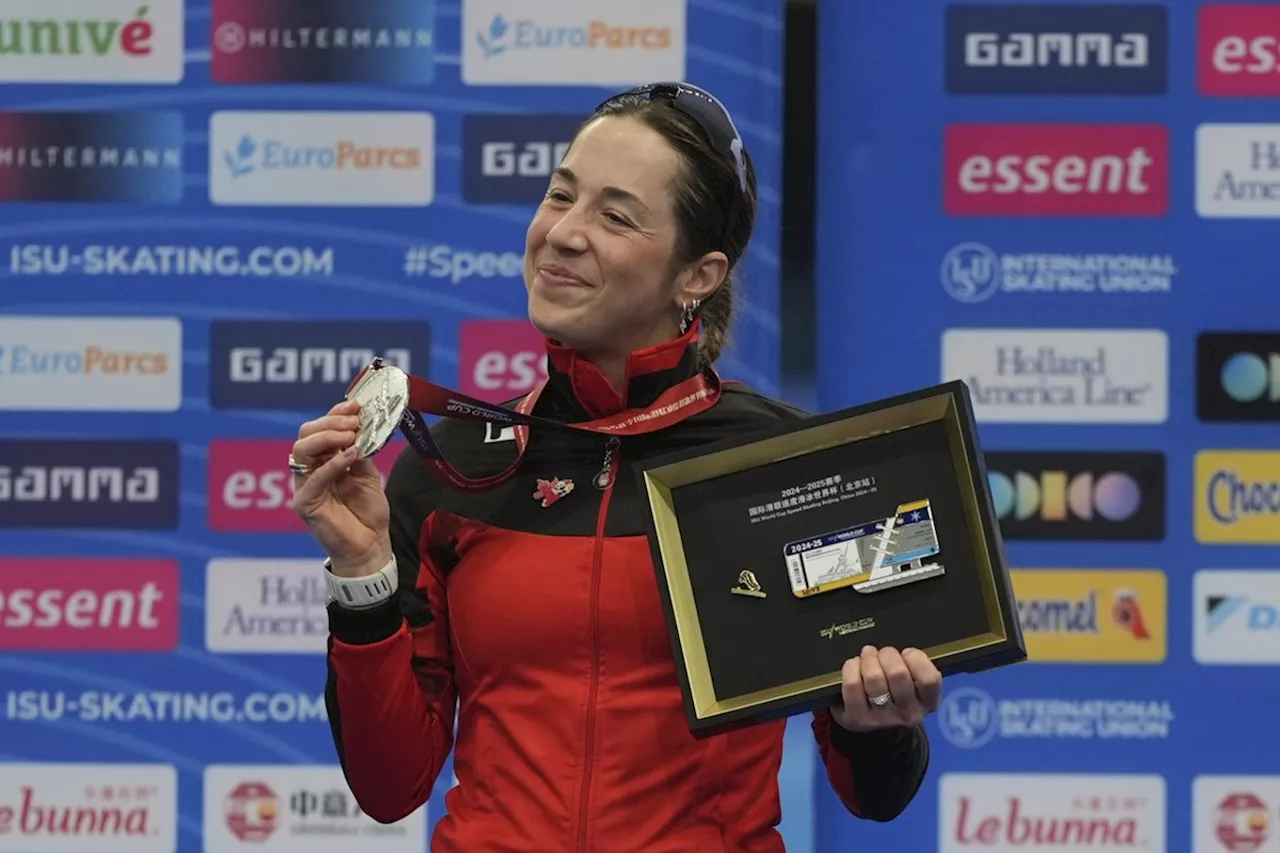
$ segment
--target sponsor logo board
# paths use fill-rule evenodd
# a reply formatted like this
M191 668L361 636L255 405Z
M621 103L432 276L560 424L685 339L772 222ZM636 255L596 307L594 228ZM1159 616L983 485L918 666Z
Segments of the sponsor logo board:
M206 569L206 648L216 652L266 654L291 653L325 653L327 645L328 623L326 609L327 589L315 559L243 559L223 558L210 561Z
M420 85L434 82L436 57L436 0L362 0L358 3L318 2L311 0L211 0L211 78L217 84L272 83L370 83Z
M176 442L164 440L149 441L69 439L60 440L0 439L0 528L78 528L175 529L179 522L179 450Z
M462 194L464 201L475 204L526 204L539 202L546 193L552 173L562 160L583 117L579 115L526 115L504 114L464 114L462 121Z
M210 200L216 205L241 206L296 206L394 207L431 205L435 194L435 123L433 114L422 112L278 112L218 111L210 118Z
M1206 544L1280 544L1280 452L1257 450L1221 450L1209 449L1198 452L1195 457L1195 505L1194 528L1196 541Z
M1167 213L1169 192L1169 145L1167 129L1161 124L950 124L944 131L944 208L951 216L1004 217L1158 217Z
M1038 568L1011 572L1029 663L1162 663L1167 654L1167 584L1164 572L1156 570L1075 570Z
M0 411L176 411L181 407L182 371L182 326L175 318L44 317L0 315Z
M1063 850L1061 839L1079 840L1074 849L1086 849L1094 853L1121 853L1133 850L1163 851L1166 843L1166 783L1159 775L1069 774L944 773L939 780L939 853L956 853Z
M640 4L624 0L558 0L553 4L532 4L510 0L462 0L462 82L467 85L601 85L616 86L686 78L686 0L653 0Z
M0 853L171 853L178 849L177 772L173 765L101 763L6 763L0 764Z
M460 392L493 403L511 400L531 391L537 383L547 378L547 351L544 337L528 321L468 321L461 324L459 334Z
M1079 94L1112 95L1163 94L1167 89L1168 40L1166 8L1155 5L1004 4L950 5L946 7L946 88L949 94Z
M1003 538L1013 540L1162 540L1165 535L1166 461L1162 453L1119 451L995 451L984 454L992 498Z
M360 810L338 766L322 765L212 765L204 769L204 850L208 853L241 853L251 849L267 853L295 853L301 845L310 853L350 853L354 846L364 853L421 853L426 835L427 808L423 806L401 820L387 824L378 823Z
M9 651L108 651L167 652L178 646L180 609L179 567L175 561L145 558L9 558L0 558L0 648Z
M1193 576L1193 656L1200 664L1280 664L1280 570L1199 570Z
M429 375L430 328L426 323L394 321L212 321L210 328L210 401L213 408L326 410L342 399L353 378L377 356L412 375Z
M968 384L977 421L996 423L1164 423L1168 418L1168 341L1166 333L1158 330L1030 329L947 329L942 336L942 381L963 380Z

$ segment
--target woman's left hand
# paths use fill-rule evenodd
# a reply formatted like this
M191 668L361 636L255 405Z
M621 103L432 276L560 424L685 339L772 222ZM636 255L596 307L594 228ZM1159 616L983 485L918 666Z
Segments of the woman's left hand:
M842 705L832 708L833 719L842 727L855 732L919 724L927 715L936 711L940 700L942 675L926 654L916 649L898 650L888 647L877 650L872 646L865 646L859 657L846 660L842 672ZM889 697L880 704L871 701L879 697Z

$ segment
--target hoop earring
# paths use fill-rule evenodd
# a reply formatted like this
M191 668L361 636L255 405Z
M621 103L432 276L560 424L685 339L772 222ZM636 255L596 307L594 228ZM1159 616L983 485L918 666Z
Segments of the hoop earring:
M696 300L684 303L679 326L681 335L686 334L692 326L698 309L700 305L700 300Z

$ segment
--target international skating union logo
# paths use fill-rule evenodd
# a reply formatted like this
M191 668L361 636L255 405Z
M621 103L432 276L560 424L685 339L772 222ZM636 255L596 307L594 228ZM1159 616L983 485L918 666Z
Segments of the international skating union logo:
M941 270L942 285L949 295L958 301L968 303L979 303L988 299L1000 289L1001 281L1000 258L992 249L977 243L962 243L951 249L944 258Z
M937 717L939 729L948 742L960 748L972 749L984 746L994 738L998 730L998 711L996 703L988 693L979 689L966 687L955 690L944 698Z

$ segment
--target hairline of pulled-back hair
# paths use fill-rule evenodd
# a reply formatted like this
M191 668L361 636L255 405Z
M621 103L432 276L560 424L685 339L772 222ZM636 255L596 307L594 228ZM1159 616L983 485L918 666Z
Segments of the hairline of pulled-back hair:
M611 102L590 116L580 127L578 132L595 120L606 117L628 117L638 120L664 138L678 154L680 168L673 182L677 238L672 265L673 271L715 249L724 252L728 259L728 269L724 281L700 306L698 312L702 326L699 342L700 355L704 364L712 364L718 359L727 341L733 314L737 266L751 238L756 210L756 180L751 159L743 149L748 178L746 195L735 206L730 203L740 191L736 166L726 154L715 150L696 121L666 103L641 97L624 97ZM732 206L736 213L724 245L718 245L725 232L725 218Z

